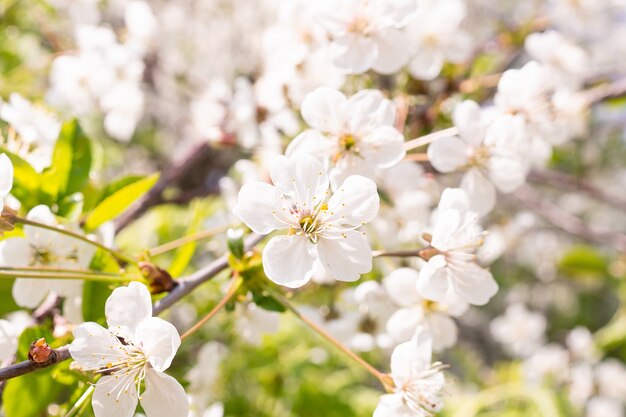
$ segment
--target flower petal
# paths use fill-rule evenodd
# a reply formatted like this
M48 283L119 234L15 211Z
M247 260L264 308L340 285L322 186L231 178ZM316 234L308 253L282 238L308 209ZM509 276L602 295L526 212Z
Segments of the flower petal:
M456 106L453 115L454 126L459 130L460 137L467 143L473 146L478 146L485 138L485 128L482 119L482 109L475 101L469 100L465 100Z
M356 35L349 34L334 40L330 50L333 57L333 61L336 67L349 74L360 74L368 70L374 62L378 53L377 43L372 38Z
M358 175L352 175L347 178L338 188L328 202L328 216L325 222L333 222L343 225L358 226L369 222L375 217L379 210L380 200L377 191L376 185L371 179Z
M177 330L171 323L156 317L148 317L141 321L136 328L134 342L139 343L153 368L161 372L167 369L170 365L181 343L181 339Z
M391 74L398 71L408 62L409 58L406 35L401 31L395 28L388 28L377 33L373 37L378 46L378 54L372 66L375 71L381 74Z
M33 255L31 247L27 239L20 237L16 237L12 238L7 238L0 242L0 265L13 267L26 266L30 264L32 255Z
M295 236L277 236L271 239L264 248L262 257L264 270L268 278L277 284L293 288L301 287L309 281L312 275L315 258L309 251L308 247L310 244L306 237L293 235Z
M483 215L487 214L495 207L496 201L496 190L492 182L487 179L478 169L470 169L464 176L461 183L461 188L466 191L470 198L471 206L470 205L471 210Z
M419 278L419 273L415 270L411 268L399 268L384 278L383 285L389 296L394 302L400 306L405 307L414 306L422 300L416 290L416 284Z
M103 376L96 384L92 400L92 404L95 417L131 417L135 415L138 400L136 388L134 381L135 373L124 375L123 373L119 375L111 375Z
M396 311L389 319L386 324L386 329L390 336L397 342L404 342L410 340L415 333L416 329L419 324L423 324L423 320L424 318L422 309L418 307L413 308L402 308Z
M18 343L18 334L14 325L10 322L6 320L0 319L0 360L3 360L9 358L14 355L17 351Z
M429 146L427 152L429 161L436 170L443 173L448 173L453 172L464 166L468 163L468 144L455 135L438 139Z
M407 405L403 398L402 394L398 393L394 394L386 394L381 396L378 404L373 414L373 417L421 417Z
M294 199L299 203L300 208L312 210L315 206L324 199L328 192L329 182L328 176L324 167L320 161L314 157L309 155L295 155L289 158L284 156L279 156L274 159L270 167L270 176L274 184L280 191Z
M358 280L361 274L369 272L372 268L372 256L371 249L367 240L363 234L357 231L351 230L347 230L343 232L343 237L339 236L331 239L325 238L320 239L316 246L319 260L330 275L336 280L352 282Z
M406 153L404 146L404 137L394 126L382 126L375 129L361 140L360 147L360 153L362 157L378 166L378 168L389 168L395 165L405 157Z
M422 372L430 367L432 356L432 340L429 332L422 327L424 326L418 326L415 331L413 338L409 341L399 344L394 350L391 357L391 372L394 380L397 386L402 386L407 382L414 378Z
M473 305L484 305L495 295L498 290L498 285L489 270L482 268L475 264L471 263L461 271L455 272L452 284L455 292L464 300Z
M409 63L408 68L411 75L417 79L424 80L432 80L438 76L444 64L444 55L438 48L428 47L422 47L412 59Z
M4 199L10 192L13 184L13 166L11 161L5 153L0 155L0 199Z
M60 280L45 280L39 279L17 278L13 284L12 293L13 298L18 306L28 308L34 308L40 305L50 290L49 281L55 282Z
M161 372L148 368L146 371L146 390L142 393L141 400L141 404L145 411L147 417L187 417L189 413L189 404L187 396L181 384L174 378Z
M449 285L448 276L449 272L447 266L445 258L443 255L436 255L430 259L426 265L421 269L419 279L417 283L417 291L424 298L435 301L440 301L444 300L449 289Z
M69 351L72 357L82 368L92 370L103 369L109 364L117 363L121 358L126 355L123 345L117 337L112 332L93 322L86 322L74 328L73 332L74 338L73 342L69 345Z
M350 97L346 106L346 113L345 117L348 125L348 130L353 134L366 134L370 132L374 129L381 126L393 126L395 122L395 115L396 111L393 102L385 98L379 90L365 89Z
M282 193L275 187L269 184L260 182L252 182L244 185L239 192L237 205L233 208L234 214L257 234L267 234L275 230L288 227L289 219L285 212L287 208L284 203Z
M308 125L323 132L338 133L343 129L343 117L344 109L348 101L345 95L338 90L326 87L320 87L307 95L301 105L301 113L303 118Z
M312 128L301 133L290 142L285 151L285 155L289 157L300 154L306 154L314 156L324 162L334 153L337 144L330 140L319 131Z
M128 331L130 335L134 334L139 323L144 319L152 316L152 304L150 294L146 286L137 282L132 282L126 287L120 287L115 289L106 301L105 308L105 314L109 327L114 333L120 331Z

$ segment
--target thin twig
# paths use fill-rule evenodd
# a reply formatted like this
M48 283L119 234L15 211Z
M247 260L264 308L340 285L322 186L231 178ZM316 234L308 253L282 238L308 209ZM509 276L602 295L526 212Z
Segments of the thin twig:
M177 280L179 284L167 295L153 304L153 316L158 315L181 299L202 284L208 281L228 267L228 256L224 255L208 265L192 274ZM0 382L32 372L36 370L57 364L70 358L69 349L67 345L55 350L56 355L51 355L51 361L41 364L30 361L26 361L0 369ZM248 251L264 239L264 236L253 234L246 241L245 247Z
M604 101L609 99L621 97L626 95L626 78L623 78L616 81L591 88L583 92L584 97L587 103L590 105Z
M404 145L406 151L412 150L431 143L441 138L455 135L458 133L458 129L455 127L451 127L442 130L436 131L421 137L407 141Z
M533 169L528 176L529 181L541 184L548 184L563 189L575 191L581 191L598 200L626 212L626 199L615 193L609 193L579 178L556 171L550 170L543 170Z
M53 354L50 355L50 359L46 362L40 363L28 360L4 368L0 368L0 381L4 381L13 378L24 375L37 370L40 369L55 365L64 361L70 359L69 346L66 345L57 349L53 350Z
M570 234L592 242L610 245L621 252L626 252L626 235L607 231L602 231L591 228L575 216L562 209L556 205L548 201L530 187L526 185L519 188L513 195L521 202L553 225Z

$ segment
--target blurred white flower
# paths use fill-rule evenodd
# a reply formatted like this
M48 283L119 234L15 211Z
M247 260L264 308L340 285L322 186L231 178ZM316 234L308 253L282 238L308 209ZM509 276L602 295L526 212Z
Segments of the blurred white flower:
M503 344L506 350L513 355L520 357L527 357L537 350L543 344L547 322L545 316L539 313L529 311L523 304L517 303L508 306L504 315L495 318L490 324L490 331L495 340Z
M410 0L345 0L339 3L331 0L323 3L322 24L328 31L332 40L331 49L335 65L347 73L360 74L370 69L383 74L389 74L397 71L408 61L407 38L400 28L405 25L407 19L415 10L415 3Z
M0 242L0 265L16 267L25 266L54 266L65 268L83 269L88 266L95 252L94 246L80 240L38 227L26 225L24 229L24 237L11 237ZM82 281L65 279L48 279L22 278L18 276L13 284L12 295L17 305L28 308L34 308L40 305L47 295L52 292L66 298L64 305L64 314L71 322L78 323L82 321ZM26 219L49 225L58 225L57 219L47 206L42 205L32 208ZM72 230L79 231L78 227L69 225Z
M439 396L445 382L441 364L432 362L432 344L430 334L422 328L418 328L412 340L399 345L394 349L391 359L391 376L395 385L395 393L387 394L382 396L378 405L374 412L373 417L428 417L440 411L443 406L443 402Z
M330 88L322 87L309 94L303 102L301 110L304 120L313 128L298 135L289 145L285 155L311 154L319 158L326 166L330 167L330 177L334 187L350 175L356 174L374 178L376 168L390 168L403 159L405 155L403 135L394 127L396 111L393 103L383 97L379 90L363 90L349 98L339 91Z
M624 402L618 399L601 397L594 397L588 402L585 417L625 417L624 408Z
M527 139L524 133L524 120L520 117L508 115L501 116L492 121L488 121L479 105L475 101L467 100L456 106L453 117L455 126L458 130L458 135L440 138L428 147L428 157L434 168L445 173L460 170L467 171L463 178L461 186L469 195L472 210L484 215L494 208L496 201L496 188L505 193L512 192L524 183L529 169L527 150Z
M242 336L244 340L253 345L260 345L263 335L268 334L273 334L277 332L279 327L280 314L260 308L251 301L241 307L240 314L237 319L236 326L238 334Z
M315 262L320 262L333 278L344 281L356 281L362 273L370 272L372 265L371 249L363 232L356 230L373 219L379 209L379 199L374 182L367 178L356 175L348 177L334 194L330 195L328 177L322 165L316 158L306 155L298 155L290 158L279 155L270 168L270 176L274 185L258 182L245 184L239 193L238 205L232 211L256 233L266 234L276 230L288 230L288 235L273 237L263 249L263 264L265 272L272 281L292 288L301 286L308 282L312 275Z
M34 105L17 93L12 93L8 102L0 102L0 118L10 124L19 136L15 138L9 137L8 149L24 158L39 172L50 165L55 144L61 129L61 124L54 115L42 108Z
M454 294L467 303L478 305L484 305L498 291L498 286L489 270L482 268L476 264L476 253L483 242L484 233L478 222L478 214L469 210L470 203L467 194L461 189L448 189L443 192L437 211L430 244L433 253L428 262L421 270L417 286L419 294L429 300L443 302L450 293Z
M159 318L152 317L152 307L150 295L146 286L132 281L129 286L115 289L106 303L106 317L109 329L92 322L81 324L74 329L74 340L70 346L70 354L83 370L104 374L96 383L92 403L96 417L110 417L133 416L139 400L148 417L168 416L175 417L187 417L189 412L188 400L184 390L178 381L164 372L170 365L181 342L179 334L173 325ZM145 382L145 390L140 392L142 382Z
M0 319L0 362L11 358L17 353L19 338L24 329L32 322L32 320L29 314L23 311L18 311L10 314L4 319Z
M465 0L418 0L417 11L407 25L406 31L409 44L412 48L412 57L408 65L409 72L417 79L432 80L438 76L446 60L456 63L464 62L472 53L472 42L469 34L459 28L466 14Z
M537 349L531 356L524 360L523 365L523 370L526 380L533 383L539 384L547 377L551 377L557 382L563 382L568 379L570 359L567 350L557 344L548 344Z
M14 175L12 162L11 161L5 153L0 154L0 214L4 208L4 201L6 197L10 194L13 184L13 179Z
M416 288L420 273L410 268L401 268L394 271L383 280L384 287L391 298L399 307L389 319L386 325L387 330L396 342L405 342L414 336L416 328L420 325L431 334L433 350L438 351L451 347L456 343L458 330L454 320L450 317L460 317L467 309L469 305L451 294L441 302L428 301L419 295Z

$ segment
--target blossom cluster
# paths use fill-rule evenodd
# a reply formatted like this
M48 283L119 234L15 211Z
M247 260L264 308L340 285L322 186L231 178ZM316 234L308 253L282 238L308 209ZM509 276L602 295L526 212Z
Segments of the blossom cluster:
M380 417L479 415L481 409L527 401L567 415L625 417L624 302L626 272L624 106L626 66L618 57L626 53L626 5L623 0L580 1L548 0L532 3L449 0L259 0L254 8L242 1L50 0L32 19L51 18L51 26L32 27L26 13L6 12L11 21L0 29L20 40L0 47L20 62L0 85L0 281L0 376L19 358L47 370L45 376L66 389L52 392L32 415L77 415L90 407L95 417L136 416L138 406L147 417L218 417L251 413L246 407L274 407L257 415L309 415L300 404L323 397L326 386L308 392L304 382L295 401L282 399L291 383L279 370L306 377L314 372L294 371L285 349L329 377L337 365L323 348L308 348L309 341L288 320L290 312L376 378L385 392L362 408L354 404L371 392L363 381L328 385L354 396L344 385L359 385L363 395L340 408ZM0 417L22 417L14 404L21 391L9 380ZM55 347L41 361L32 354L34 335ZM67 350L73 364L55 374L50 370ZM230 381L239 381L247 392L232 393ZM27 31L39 34L37 48L28 42ZM242 382L240 363L252 369ZM136 174L164 169L161 177ZM31 76L20 85L20 68ZM213 319L224 308L224 322Z

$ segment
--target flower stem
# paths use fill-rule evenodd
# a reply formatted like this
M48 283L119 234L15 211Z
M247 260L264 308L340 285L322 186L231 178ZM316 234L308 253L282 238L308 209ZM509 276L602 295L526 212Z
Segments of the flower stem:
M286 297L265 286L265 288L279 303L289 310L309 327L324 338L338 349L348 356L380 381L383 386L387 387L388 383L386 375L379 371L334 337L324 329L313 321L302 314L296 308Z
M414 139L405 142L404 146L407 151L421 147L431 143L443 137L452 136L458 134L458 129L455 127L451 127L449 128L433 132L424 136Z
M420 248L418 249L390 251L381 250L379 251L373 251L372 254L373 257L417 257L421 256L420 253L425 248Z
M46 224L19 217L14 218L19 223L52 231L77 239L97 247L109 253L117 259L128 264L137 265L137 260L131 257L106 246L94 240L89 239L88 237L71 231L61 227Z
M73 406L65 415L65 417L72 417L79 414L83 411L83 407L92 395L95 389L95 385L91 385L83 394L77 401Z
M0 270L0 278L16 278L43 279L58 279L81 280L92 281L115 282L138 281L142 281L140 279L105 273L99 273L95 271L67 270L55 270L46 268L39 270L32 268L24 268L26 269L1 267Z
M196 332L208 321L215 316L215 314L221 310L237 293L243 281L240 278L238 273L234 271L233 277L231 281L228 289L226 293L223 297L213 309L183 334L181 336L181 340L185 339Z
M218 234L226 231L230 226L226 225L207 230L202 231L177 239L158 246L148 250L147 252L149 256L156 256L178 248L194 242L197 242L214 236Z

